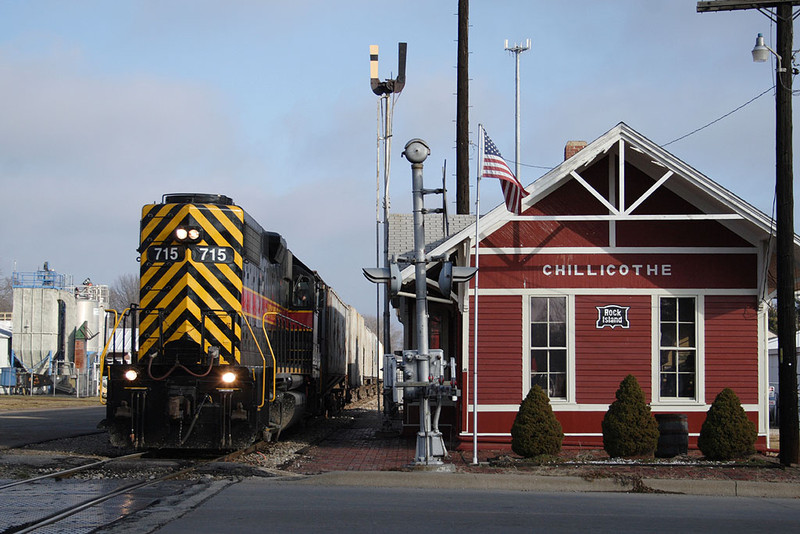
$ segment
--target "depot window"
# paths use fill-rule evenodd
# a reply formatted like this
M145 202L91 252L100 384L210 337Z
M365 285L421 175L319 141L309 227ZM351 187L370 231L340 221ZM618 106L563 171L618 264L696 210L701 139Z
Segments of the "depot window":
M551 399L567 399L567 298L563 296L549 297L531 297L530 302L530 357L531 387L538 385L546 392Z
M695 297L660 297L659 316L660 339L659 348L659 391L661 399L694 399L698 397L696 392L698 359L697 340L697 303Z

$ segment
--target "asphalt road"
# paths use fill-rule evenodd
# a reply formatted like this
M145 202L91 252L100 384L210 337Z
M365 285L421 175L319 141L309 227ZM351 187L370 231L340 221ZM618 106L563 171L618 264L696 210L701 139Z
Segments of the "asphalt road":
M588 532L723 532L727 534L761 532L793 532L800 523L800 499L737 498L655 494L597 493L545 493L499 490L467 490L456 488L433 489L315 485L310 478L303 481L281 481L273 479L246 479L225 489L184 515L173 509L176 518L155 532L166 534L270 531L358 533L423 531L428 532Z
M55 410L40 410L9 412L0 412L0 450L18 447L28 444L66 437L82 435L98 432L97 424L105 417L105 406L94 406L81 408L67 408Z

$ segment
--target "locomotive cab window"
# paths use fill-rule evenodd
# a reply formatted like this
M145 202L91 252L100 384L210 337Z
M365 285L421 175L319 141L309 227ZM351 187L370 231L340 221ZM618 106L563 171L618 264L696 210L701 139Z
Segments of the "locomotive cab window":
M293 306L300 308L311 308L314 302L313 295L313 281L308 276L302 275L296 279L293 288Z

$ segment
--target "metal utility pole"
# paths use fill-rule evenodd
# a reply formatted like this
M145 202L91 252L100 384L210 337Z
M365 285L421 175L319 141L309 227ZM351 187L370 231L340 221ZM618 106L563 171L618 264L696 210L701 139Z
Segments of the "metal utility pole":
M381 109L383 113L383 130L382 134L383 146L383 164L384 188L383 211L384 237L384 267L389 268L389 254L388 250L389 238L388 216L390 207L389 190L390 161L392 130L392 116L393 108L389 96L401 92L405 83L405 71L407 47L407 43L400 42L398 46L398 74L396 79L388 79L382 82L378 79L378 45L370 45L370 74L372 91L381 98ZM384 300L383 319L383 336L384 352L391 353L390 300L387 288Z
M418 375L420 381L425 381L430 374L429 357L427 287L427 259L425 254L424 209L423 164L429 153L428 147L420 140L412 140L408 144L404 153L412 164L413 219L414 235L415 294L416 328L416 345L418 353ZM429 463L432 457L431 450L440 449L430 442L432 438L431 432L430 402L426 394L420 397L420 429L417 440L417 462Z
M384 191L383 208L384 252L383 256L384 268L389 269L389 226L388 219L390 206L389 185L392 127L393 105L390 94L400 94L405 84L405 74L407 43L400 42L398 46L398 73L396 79L388 79L382 82L378 77L378 45L370 45L370 80L372 92L380 97L380 108L383 113L382 121L383 127L382 137L383 145L383 187ZM387 283L384 294L383 311L383 343L384 353L391 354L392 349L391 344L390 290ZM391 404L388 397L384 403L382 423L385 427L390 426ZM380 259L380 245L376 242L377 255ZM380 391L378 397L378 409L380 412ZM377 323L381 321L376 317ZM380 238L376 235L376 241Z
M417 438L415 465L440 465L445 454L444 440L437 426L432 428L430 394L428 390L432 384L431 355L429 348L427 285L427 258L425 252L424 209L424 196L426 192L423 183L423 163L430 153L430 149L422 139L413 139L407 143L403 154L412 165L413 220L414 232L414 253L413 262L415 267L416 355L416 370L411 375L417 378L417 386L421 386L419 390L420 427Z
M775 8L774 19L777 25L777 48L776 53L779 57L779 67L776 74L776 206L777 282L777 301L779 372L779 388L780 462L784 465L797 464L800 451L800 440L798 422L797 362L796 350L796 318L794 289L795 285L792 142L792 82L793 5L800 5L800 0L778 1L742 1L715 0L697 2L697 12L757 9L768 16L772 16L766 9Z
M505 50L512 52L515 56L515 94L516 96L515 103L515 176L520 180L520 89L520 71L519 64L520 54L530 48L531 42L528 38L525 44L517 44L509 48L507 39L505 42Z
M425 242L424 215L435 210L426 210L424 206L424 195L443 193L445 190L425 189L423 185L423 163L431 152L425 141L417 138L408 142L402 155L412 164L412 176L414 253L413 257L397 257L394 261L414 265L415 277L415 304L416 320L415 339L416 349L406 349L399 360L393 355L384 355L385 388L393 399L401 387L404 400L410 402L419 402L420 422L414 463L418 466L442 466L442 460L446 455L444 440L438 424L443 406L450 402L455 403L460 395L456 378L457 368L454 357L446 361L443 349L430 349L428 321L428 288L427 269L430 262L442 262L438 283L441 294L449 299L454 286L468 282L475 274L475 268L455 266L443 256L430 257L425 254ZM397 295L401 288L400 272L397 263L392 263L389 268L363 268L364 275L372 282L386 284L391 294ZM401 381L394 381L398 370L403 370ZM450 377L446 378L446 371L449 367ZM435 412L431 413L431 406L435 406Z
M456 214L470 214L469 189L469 91L469 82L468 65L469 49L468 44L469 0L458 0L458 48L457 71L457 99L456 122L456 205Z

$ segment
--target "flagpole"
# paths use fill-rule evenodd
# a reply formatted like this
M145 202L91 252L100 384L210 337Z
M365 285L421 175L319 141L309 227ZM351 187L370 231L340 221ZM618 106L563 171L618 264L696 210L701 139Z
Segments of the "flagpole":
M478 171L476 189L476 220L475 243L475 267L476 269L474 291L474 336L473 341L474 345L473 362L473 464L478 465L477 441L478 407L477 397L478 385L478 373L477 369L478 361L478 298L479 276L479 232L480 210L480 185L483 161L484 139L483 126L479 124L479 146Z

